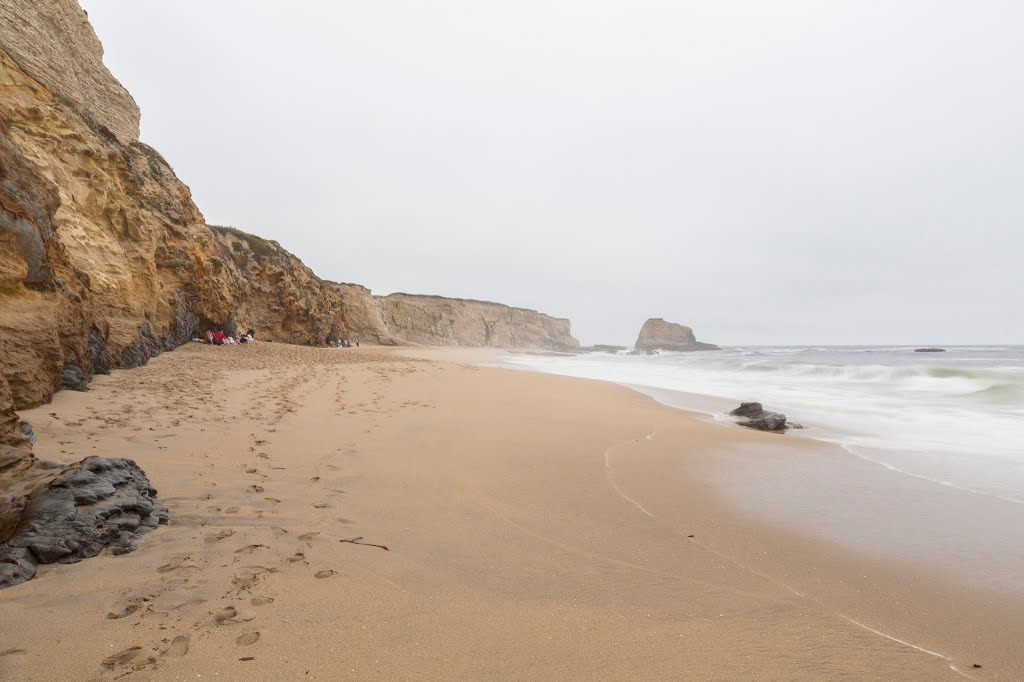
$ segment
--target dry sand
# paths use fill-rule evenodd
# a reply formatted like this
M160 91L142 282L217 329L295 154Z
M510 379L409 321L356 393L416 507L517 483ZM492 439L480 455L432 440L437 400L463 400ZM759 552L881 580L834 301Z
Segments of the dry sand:
M41 568L37 579L0 593L0 678L13 680L94 679L345 679L394 678L899 679L1020 678L1024 667L1014 646L1021 625L981 606L965 617L957 590L922 578L908 585L896 567L857 562L834 548L761 525L730 511L709 482L721 454L753 449L773 457L830 457L818 444L706 423L624 388L603 383L403 357L401 351L312 349L272 344L232 347L186 346L135 370L97 379L89 393L60 392L52 404L22 414L36 427L38 456L69 463L89 454L132 457L145 469L172 514L172 523L145 536L133 554ZM987 656L983 670L971 668L978 656ZM892 604L902 594L914 609Z

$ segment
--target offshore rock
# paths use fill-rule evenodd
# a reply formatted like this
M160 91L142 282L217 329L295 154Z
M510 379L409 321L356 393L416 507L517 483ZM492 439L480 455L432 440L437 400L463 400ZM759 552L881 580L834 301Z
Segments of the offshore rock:
M661 318L652 318L645 322L640 331L634 347L636 351L648 351L661 350L683 352L703 350L721 350L717 345L697 341L691 328L683 325L668 322Z
M132 460L89 457L80 462L61 468L37 462L0 496L0 588L9 587L33 578L40 563L73 563L96 555L108 547L115 555L134 551L135 541L144 533L169 520L167 509L159 502L143 471Z

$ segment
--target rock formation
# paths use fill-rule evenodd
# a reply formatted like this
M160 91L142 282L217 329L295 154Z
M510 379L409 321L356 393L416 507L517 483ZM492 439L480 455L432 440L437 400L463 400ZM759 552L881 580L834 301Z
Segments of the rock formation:
M679 324L668 322L661 318L653 318L647 320L642 327L633 348L638 351L654 351L659 350L676 351L721 350L717 345L697 341L691 328Z
M741 418L737 423L743 426L757 430L773 432L782 432L791 428L803 428L799 425L788 422L785 414L763 410L762 404L758 402L743 402L739 407L731 411L730 415Z
M208 329L256 328L258 338L317 345L341 338L384 344L406 341L416 343L575 348L568 321L496 304L403 295L375 298L366 287L323 281L280 245L231 228L210 227L165 159L138 139L140 112L133 99L102 63L103 49L76 0L0 0L0 585L32 575L36 562L73 561L96 553L102 545L130 550L132 537L165 518L142 471L128 460L86 460L62 469L33 459L29 428L18 421L15 410L43 404L59 389L85 390L94 375L134 367ZM90 512L78 508L88 500L106 500ZM104 518L89 516L102 509Z
M264 239L229 227L210 226L220 250L219 261L224 264L218 276L231 283L231 319L226 325L226 331L256 329L258 339L309 345L322 345L353 336L378 344L391 345L395 342L384 328L375 300L369 290L355 285L340 285L320 279L295 256L283 248L278 242Z
M7 485L0 500L0 589L32 579L40 563L73 563L96 555L108 547L115 555L135 550L134 541L143 533L168 520L168 511L156 498L156 494L142 470L131 460L106 458L93 456L66 467L34 462L32 467Z
M616 354L623 351L628 351L627 347L607 344L596 344L591 346L581 347L579 348L580 352L599 352L603 353Z
M569 320L551 317L533 310L515 308L492 302L397 293L378 298L387 328L396 337L406 342L431 345L521 348L556 350L574 350L579 348L579 342L571 336Z

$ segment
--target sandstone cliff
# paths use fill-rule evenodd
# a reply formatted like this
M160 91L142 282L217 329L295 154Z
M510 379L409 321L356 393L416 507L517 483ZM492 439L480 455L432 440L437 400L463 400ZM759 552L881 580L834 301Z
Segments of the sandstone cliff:
M557 350L573 350L579 348L579 342L571 336L569 320L551 317L533 310L511 307L496 303L472 300L395 293L384 297L378 297L386 326L395 337L409 343L433 345L462 346L483 346L513 348L531 348Z
M142 471L122 460L87 460L62 470L36 461L15 410L43 404L60 388L85 390L93 375L134 367L208 329L255 328L260 339L319 345L341 338L383 344L404 340L415 343L574 348L568 321L490 303L397 295L376 299L366 287L324 281L278 244L234 229L207 226L188 189L158 152L138 140L140 113L133 99L103 65L101 46L77 0L0 0L0 587L32 576L39 561L74 561L100 550L102 537L122 549L130 549L134 535L103 526L108 515L130 515L125 524L141 532L167 519ZM100 504L107 516L97 517L79 505Z
M697 341L691 328L683 325L667 322L661 318L653 318L647 320L642 327L634 347L638 351L652 351L657 350L678 351L721 350L717 345Z

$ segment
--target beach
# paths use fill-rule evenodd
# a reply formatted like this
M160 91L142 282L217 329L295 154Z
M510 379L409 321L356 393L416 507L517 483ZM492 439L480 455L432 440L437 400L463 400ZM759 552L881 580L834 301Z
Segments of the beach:
M800 487L799 472L826 471L846 485L846 495L833 497L835 519L877 497L888 498L926 482L893 482L827 443L715 423L612 383L479 366L491 354L440 349L327 349L260 343L231 348L189 344L140 368L94 379L89 393L61 391L49 405L21 412L37 434L36 457L64 463L94 454L134 459L146 472L171 514L171 522L142 537L134 553L42 567L36 579L2 592L1 679L394 679L481 678L550 679L1019 679L1024 673L1024 609L1018 596L964 584L896 557L816 535L757 510L779 499L758 491L784 475L796 506L822 492Z

